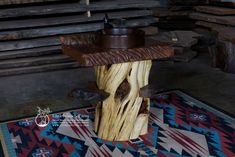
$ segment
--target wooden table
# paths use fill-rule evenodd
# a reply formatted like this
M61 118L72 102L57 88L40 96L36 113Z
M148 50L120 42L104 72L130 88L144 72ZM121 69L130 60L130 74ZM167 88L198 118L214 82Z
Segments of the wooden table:
M75 59L83 66L94 66L96 74L96 82L99 89L105 91L110 94L105 100L97 104L95 118L95 124L94 128L100 138L108 140L124 141L137 138L140 135L146 134L148 129L148 123L150 103L150 99L141 97L140 93L140 89L147 85L148 85L149 75L153 59L158 59L172 56L174 52L172 47L151 42L147 42L144 47L123 50L115 49L102 49L97 46L96 47L94 34L86 34L88 33L75 36L69 36L61 37L62 47L64 53Z

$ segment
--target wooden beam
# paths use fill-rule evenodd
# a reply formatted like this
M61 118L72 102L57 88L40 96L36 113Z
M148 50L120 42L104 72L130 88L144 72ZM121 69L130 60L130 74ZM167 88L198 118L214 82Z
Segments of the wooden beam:
M62 53L61 51L61 47L59 46L50 46L46 47L43 47L35 48L20 50L16 50L0 52L0 60L10 59L26 57L34 57L44 55L58 54Z
M42 6L34 6L18 8L2 9L0 11L0 18L18 17L23 16L45 15L51 14L70 13L86 12L87 10L94 11L114 10L116 9L137 8L147 8L156 7L160 5L161 4L157 1L153 0L144 0L146 1L138 0L124 0L126 1L120 0L115 1L97 2L90 3L90 5L75 3L61 4Z
M190 16L193 19L204 21L216 23L221 24L235 26L235 16L219 16L207 14L202 13L198 13L194 12L195 13L191 13Z
M220 7L214 6L196 6L195 9L199 12L207 13L211 14L220 15L235 15L235 9L229 8Z
M93 15L89 18L85 15L62 16L56 17L43 18L33 19L28 19L9 21L0 21L0 30L12 29L16 29L34 27L50 26L78 23L85 22L98 21L103 20L104 16L104 13L97 13L95 14L91 14ZM152 15L152 11L150 10L131 10L131 11L111 12L107 12L110 19L121 18L130 18L143 16L147 16Z
M40 37L51 36L67 34L78 33L85 32L94 31L98 30L103 29L103 22L98 22L100 23L81 24L69 25L64 26L60 26L41 28L37 28L21 30L8 31L4 31L0 32L0 40L14 40L23 39ZM141 26L139 27L146 26L147 26L158 21L156 20L158 19L151 17L147 18L141 18L129 20L126 21L125 26L130 27L134 27Z
M40 65L49 64L65 62L71 62L72 60L71 58L65 55L60 54L58 55L35 57L25 58L21 58L6 60L2 60L0 63L0 69L14 68L25 67L32 66L36 66Z
M47 37L45 38L29 39L30 40L10 41L0 42L0 52L2 51L15 50L31 48L39 47L48 46L60 45L59 37Z
M32 38L41 37L58 35L67 34L77 33L84 32L95 31L103 28L103 23L99 22L101 23L84 24L68 25L64 26L60 26L41 28L36 28L20 30L8 31L4 31L0 32L0 40L14 40Z
M64 1L62 0L1 0L0 2L0 6L2 5L6 5L21 4L33 3L46 2L61 1Z
M69 63L65 63L49 64L37 66L25 67L18 68L4 69L0 69L0 77L5 76L15 75L22 74L34 73L39 72L50 71L64 69L68 69L75 68L79 67L79 66L78 62L67 62Z
M175 16L180 16L187 17L191 11L185 10L187 11L181 11L183 10L177 11L172 11L168 9L158 8L154 8L153 11L153 15L159 17Z

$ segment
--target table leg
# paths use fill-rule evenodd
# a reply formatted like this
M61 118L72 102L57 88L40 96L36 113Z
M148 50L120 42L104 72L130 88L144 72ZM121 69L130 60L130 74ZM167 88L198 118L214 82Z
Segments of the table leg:
M148 126L149 108L150 100L147 98L140 97L139 93L141 88L148 85L149 73L151 68L152 62L150 59L145 61L130 62L126 63L114 64L110 66L99 66L95 67L96 77L96 81L99 89L104 90L111 95L101 103L97 105L96 109L95 126L95 130L100 138L113 141L125 141L131 139L138 138L139 136L147 133Z

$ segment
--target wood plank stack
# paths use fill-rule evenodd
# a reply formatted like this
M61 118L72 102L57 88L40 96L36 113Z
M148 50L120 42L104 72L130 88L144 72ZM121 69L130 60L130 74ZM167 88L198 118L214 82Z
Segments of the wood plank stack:
M216 45L212 45L209 49L211 55L213 59L213 66L221 69L227 72L235 73L235 19L235 10L234 8L217 6L198 6L194 9L198 12L194 12L190 14L190 18L198 20L195 24L202 28L206 28L217 35Z
M195 26L195 20L189 18L189 13L191 13L194 6L205 3L205 0L166 0L167 5L163 6L160 7L162 8L155 8L153 9L154 13L154 17L155 16L159 18L159 21L157 25L160 28L158 29L171 30L192 30Z
M196 44L197 44L198 40L201 36L201 35L195 32L191 31L169 31L167 32L162 32L154 36L150 37L152 39L162 43L167 43L173 46L174 50L175 50L175 54L172 58L172 61L188 62L192 60L197 54L197 52L192 50L191 49L192 46Z
M152 12L149 8L158 6L160 2L153 0L127 0L105 1L91 1L89 5L74 0L70 1L58 0L17 0L13 1L1 1L0 5L8 5L5 7L1 6L0 13L0 76L28 73L67 68L74 68L79 66L77 62L61 54L61 50L59 36L67 34L75 34L85 32L95 31L103 28L103 22L104 14L107 13L110 19L126 19L124 23L126 27L144 27L149 25L158 21L158 19L152 16ZM91 11L91 17L87 17L86 11ZM31 2L41 2L40 5L35 4ZM32 3L29 5L22 5L25 3ZM14 5L20 3L21 5Z
M157 25L160 29L171 30L192 30L195 26L195 20L189 18L189 15L192 11L192 7L190 6L172 6L169 8L154 8L153 10L154 16L155 16L159 19L159 23L158 21ZM186 21L188 22L185 22Z

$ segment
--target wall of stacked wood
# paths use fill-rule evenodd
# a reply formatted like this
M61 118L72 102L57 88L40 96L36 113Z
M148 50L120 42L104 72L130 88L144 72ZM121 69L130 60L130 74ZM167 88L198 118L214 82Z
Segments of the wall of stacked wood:
M212 58L212 66L219 68L227 72L234 73L235 73L235 1L221 0L209 0L207 5L203 5L197 6L195 8L195 12L191 13L190 14L190 18L191 18L197 21L196 22L197 28L204 29L209 32L215 36L214 41L210 46L209 44L209 52Z
M156 40L162 42L166 42L172 44L175 50L175 56L171 58L172 61L181 62L190 62L193 58L197 56L197 51L192 50L192 49L198 42L198 38L201 36L192 30L196 27L195 20L189 17L190 13L194 12L193 11L194 6L201 4L202 4L206 1L196 0L186 0L188 1L180 0L168 0L167 5L154 8L153 7L153 12L154 16L158 18L160 20L156 24L159 30L159 33L153 37Z
M157 24L158 28L170 31L175 30L192 30L202 34L203 37L199 40L200 45L196 45L198 49L204 48L208 49L212 59L212 66L223 70L227 72L235 73L235 1L229 0L190 0L186 1L180 0L169 0L167 7L153 9L154 16L155 16L160 20Z
M41 72L51 70L70 68L74 68L79 66L79 64L67 56L62 54L59 39L59 35L74 34L85 32L95 31L103 28L103 22L104 14L108 13L110 19L117 19L122 18L126 19L125 26L132 27L144 27L149 25L158 21L157 17L153 17L152 7L159 6L159 2L155 0L118 0L112 1L90 0L90 4L86 5L84 1L72 0L1 0L0 3L0 76L4 76L37 72ZM87 17L86 11L91 10L91 17Z
M168 0L167 6L154 8L153 10L154 14L158 19L159 17L159 23L158 21L157 25L160 29L171 30L191 30L195 28L195 20L189 17L189 15L193 10L194 6L201 5L199 4L203 4L206 2L203 0L186 0L188 1L182 0Z

